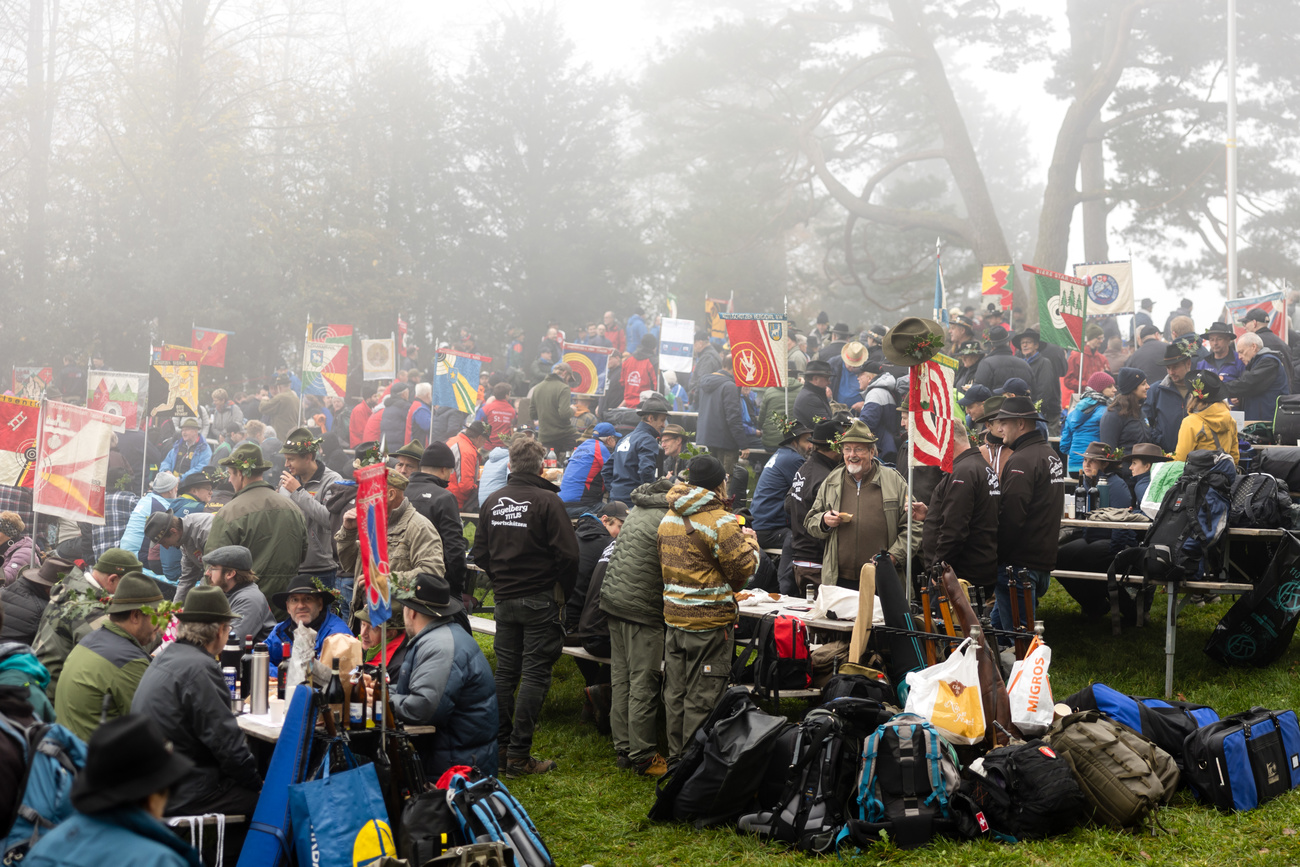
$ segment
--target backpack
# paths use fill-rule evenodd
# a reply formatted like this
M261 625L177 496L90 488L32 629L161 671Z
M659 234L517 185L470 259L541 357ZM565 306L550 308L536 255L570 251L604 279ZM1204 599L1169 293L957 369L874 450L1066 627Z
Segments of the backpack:
M450 778L446 796L465 840L475 842L501 842L513 850L515 867L555 867L555 863L525 809L496 777L486 777L471 783L462 775L454 775Z
M1188 764L1186 772L1190 785L1199 797L1226 812L1251 809L1300 785L1300 726L1294 711L1273 711L1256 706L1247 712L1231 716L1197 730L1187 738L1184 749Z
M466 843L454 810L448 797L449 789L434 789L415 794L407 800L401 811L401 821L398 829L397 844L400 857L414 864L422 865Z
M822 686L821 697L823 706L836 698L848 697L868 699L887 704L896 703L896 692L884 673L874 670L874 676L862 674L838 673L834 675Z
M1219 714L1210 707L1183 701L1168 701L1156 698L1136 697L1123 694L1104 684L1094 684L1062 700L1074 712L1096 710L1108 717L1142 734L1172 756L1181 770L1185 771L1183 759L1183 746L1185 739L1199 728L1219 720Z
M957 827L951 801L960 784L960 766L953 747L924 719L916 714L902 713L892 717L878 728L864 743L857 788L849 807L847 822L835 838L836 849L851 843L863 848L878 842L880 832L884 830L899 848L915 848L925 844L936 833L953 833Z
M1265 667L1282 655L1290 644L1300 619L1300 606L1295 603L1300 586L1293 576L1300 563L1300 543L1295 534L1289 532L1284 535L1272 560L1263 575L1256 580L1253 587L1238 598L1214 628L1204 648L1206 654L1223 665L1238 667L1250 666Z
M1229 516L1229 526L1234 527L1264 529L1276 529L1289 525L1289 514L1291 503L1289 494L1274 476L1261 473L1253 473L1239 476L1232 486Z
M1146 737L1096 711L1084 711L1071 714L1055 722L1046 739L1052 749L1068 762L1080 787L1092 806L1094 819L1113 828L1140 826L1176 793L1180 772L1172 757Z
M778 701L780 690L807 689L812 683L812 671L808 631L804 622L796 616L773 614L765 615L759 622L753 636L733 662L732 680L737 683L745 676L751 654L758 653L752 668L754 691L764 697L773 697Z
M18 863L42 836L73 814L70 795L75 777L86 761L86 746L82 740L62 725L39 723L29 726L0 713L0 736L14 740L25 758L24 775L19 786L24 795L16 800L14 812L0 819L4 836L0 843L0 855L5 864Z
M961 792L976 808L975 819L980 831L994 831L1020 840L1045 838L1065 833L1080 823L1087 814L1088 802L1068 764L1044 741L1035 739L1025 743L995 748L965 771Z

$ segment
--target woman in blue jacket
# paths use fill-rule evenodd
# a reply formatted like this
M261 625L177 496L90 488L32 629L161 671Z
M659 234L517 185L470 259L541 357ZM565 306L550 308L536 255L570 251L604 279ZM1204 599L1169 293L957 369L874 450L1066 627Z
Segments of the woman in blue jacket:
M1102 418L1116 390L1114 378L1103 370L1092 374L1088 379L1082 396L1068 415L1061 430L1060 449L1062 454L1068 456L1068 471L1072 474L1078 473L1082 465L1082 458L1075 450L1078 445L1098 440Z

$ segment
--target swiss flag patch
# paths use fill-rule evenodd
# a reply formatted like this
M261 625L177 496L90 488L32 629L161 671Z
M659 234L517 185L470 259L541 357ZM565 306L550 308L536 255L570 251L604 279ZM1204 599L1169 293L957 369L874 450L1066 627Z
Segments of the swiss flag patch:
M987 833L989 830L989 824L983 812L977 812L975 817L977 821L981 833Z
M1048 745L1042 745L1037 750L1048 758L1056 759L1058 756Z

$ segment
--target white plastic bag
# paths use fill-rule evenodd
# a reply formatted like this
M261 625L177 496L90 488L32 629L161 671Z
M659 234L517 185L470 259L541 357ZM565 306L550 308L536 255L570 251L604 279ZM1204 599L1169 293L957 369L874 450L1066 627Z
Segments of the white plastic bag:
M968 745L978 743L985 738L986 729L979 676L977 651L971 639L965 639L944 662L907 675L906 680L910 690L906 702L905 712L918 714L929 721L951 743Z
M1013 664L1008 692L1010 701L1012 722L1024 735L1031 736L1043 734L1052 725L1054 704L1049 677L1051 650L1036 635L1024 659Z

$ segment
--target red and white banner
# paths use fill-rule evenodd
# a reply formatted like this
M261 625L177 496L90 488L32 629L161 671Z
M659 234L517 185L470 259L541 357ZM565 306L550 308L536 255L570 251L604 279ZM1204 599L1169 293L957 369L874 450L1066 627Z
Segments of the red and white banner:
M911 466L937 466L946 472L952 472L954 452L952 438L954 412L952 372L940 362L932 360L910 367L909 407L907 412Z
M33 484L33 470L35 463L40 405L38 401L0 395L0 485L31 488Z
M1232 324L1235 333L1238 337L1246 331L1243 321L1246 314L1255 309L1262 309L1268 316L1268 328L1284 341L1288 341L1287 326L1286 303L1282 292L1277 292L1264 295L1237 299L1225 302L1227 321Z
M121 417L60 402L47 401L41 416L37 441L37 456L32 508L36 512L99 526L104 523L106 477L112 432L125 426Z
M374 464L353 471L358 488L355 500L360 560L366 604L372 623L381 623L391 617L391 605L387 540L387 467L383 464Z
M784 387L786 380L787 355L786 342L786 320L781 317L758 314L722 314L732 355L735 383L740 387Z

